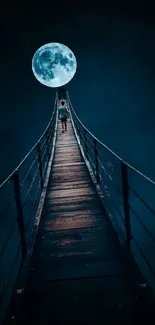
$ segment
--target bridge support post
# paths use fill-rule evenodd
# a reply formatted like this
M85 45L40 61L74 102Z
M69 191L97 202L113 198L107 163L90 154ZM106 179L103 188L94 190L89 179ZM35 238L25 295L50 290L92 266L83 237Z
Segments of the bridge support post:
M131 232L130 215L130 210L128 202L129 196L128 179L127 169L127 165L122 161L121 163L121 167L122 183L122 192L123 196L124 214L125 221L126 237L126 244L130 251L131 248Z
M76 123L77 127L76 125L78 133L80 140L81 143L81 135L80 128L78 123L80 122L76 121Z
M42 164L41 153L40 147L40 143L38 141L37 147L38 161L39 168L40 180L41 184L41 188L43 188L44 185L43 178Z
M94 147L95 159L96 173L96 180L99 185L100 183L99 168L98 156L97 143L96 139L95 138L94 141Z
M51 133L51 129L49 130L48 128L48 131L46 133L46 141L47 151L48 161L50 157L49 141L49 140Z
M85 150L86 158L88 158L88 154L87 141L86 134L87 132L85 128L84 130L84 144Z
M20 235L21 239L22 257L23 262L27 252L26 242L25 235L25 229L23 215L21 200L20 186L19 179L18 171L14 171L16 172L13 175L13 183L14 187L15 197L17 212L17 219L19 230Z

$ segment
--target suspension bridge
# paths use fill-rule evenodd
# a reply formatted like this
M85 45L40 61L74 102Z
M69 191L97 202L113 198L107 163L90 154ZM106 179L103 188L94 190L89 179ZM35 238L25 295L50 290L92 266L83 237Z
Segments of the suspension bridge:
M143 320L153 325L155 307L154 299L155 289L155 268L154 255L155 237L154 182L134 168L125 162L100 141L85 127L76 114L69 97L68 92L62 89L57 93L52 117L45 131L37 143L13 172L0 186L0 324L7 324L109 324L113 321L118 321L122 324L141 324ZM58 104L61 99L66 99L70 113L67 132L62 133L60 122L58 118Z

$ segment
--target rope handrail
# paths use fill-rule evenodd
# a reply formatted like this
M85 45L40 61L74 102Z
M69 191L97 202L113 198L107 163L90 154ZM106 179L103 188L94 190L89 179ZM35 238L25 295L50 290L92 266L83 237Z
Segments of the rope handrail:
M46 133L50 126L53 119L54 114L56 109L57 99L57 97L55 100L54 109L50 120L45 130L42 134L38 140L35 144L25 156L19 164L13 171L0 185L0 191L4 185L11 180L12 177L15 172L20 169L23 164L27 159L30 155L35 149L36 148L38 143L40 143L40 142Z
M145 178L146 180L154 185L155 185L155 181L154 181L134 167L128 163L123 159L119 156L113 151L98 139L94 134L90 132L87 128L81 121L78 117L77 114L76 114L74 109L70 100L69 94L67 92L68 98L68 100L70 104L72 110L78 121L83 128L84 129L85 129L90 136L94 139L112 155L120 161L124 162L125 165L136 173Z
M155 210L149 205L154 204L154 199L148 204L147 200L142 197L140 185L138 180L138 191L133 190L136 178L131 177L129 180L129 171L134 171L134 175L138 175L146 182L145 185L150 186L151 192L154 188L151 185L155 185L155 181L154 181L126 162L103 143L88 130L78 117L73 107L67 92L69 106L74 129L78 138L79 146L80 144L86 162L97 187L97 190L102 201L105 209L114 226L123 236L128 249L128 250L134 254L132 250L131 242L134 238L133 233L136 231L133 228L133 218L131 217L131 213L133 214L139 225L145 232L145 236L155 242L155 238L149 229L148 218L149 212L155 214ZM140 248L139 253L151 272L155 281L155 273L149 261L149 256L145 255L143 251L144 248ZM148 210L141 215L145 215L145 220L140 216L142 211L144 212L144 208ZM137 211L137 200L133 201L135 197L139 199L138 212ZM115 172L111 175L111 170ZM135 236L138 237L138 232ZM115 183L118 182L119 186ZM110 166L105 165L106 163Z
M20 163L14 170L5 180L0 186L1 211L0 212L0 236L1 240L0 257L0 263L2 266L2 277L4 280L4 284L3 288L0 288L0 309L5 301L5 294L13 294L10 290L9 283L12 271L15 267L17 273L14 276L15 283L18 276L18 273L24 262L28 252L31 238L34 227L35 219L37 215L39 205L46 181L48 168L51 163L51 157L53 146L53 142L55 138L57 115L57 93L56 96L53 111L51 118L43 133L35 144ZM19 240L19 244L16 253L16 241ZM13 255L16 256L14 260L12 259ZM10 246L11 248L11 255L10 252Z
M106 146L97 139L84 125L79 119L71 103L71 101L70 104L70 105L73 112L78 122L82 127L85 130L99 143L102 144L102 148L103 147L109 151L109 149L111 154L113 152ZM135 171L136 172L150 183L154 185L155 185L155 182L150 179L145 175L137 170L132 166L131 166L122 159L119 156L119 161L124 163L127 167ZM149 206L139 194L129 186L129 188L141 201L154 215L155 213L155 211L150 207ZM103 165L98 157L97 158L97 159L102 169L106 169L105 168L105 167L103 168ZM92 148L87 144L87 148L93 153L94 152ZM93 145L93 142L86 136L87 140ZM83 138L84 138L83 132L79 135ZM94 167L94 163L92 163L92 158L91 160L89 156L89 158L91 162L93 167ZM116 156L114 152L114 156L117 157L117 154ZM97 148L98 152L100 152L99 148L98 150ZM70 100L69 98L69 102Z
M155 217L155 212L144 200L137 192L138 191L136 191L130 186L129 185L129 190L130 190L134 193L137 198L138 196L138 198L146 207Z

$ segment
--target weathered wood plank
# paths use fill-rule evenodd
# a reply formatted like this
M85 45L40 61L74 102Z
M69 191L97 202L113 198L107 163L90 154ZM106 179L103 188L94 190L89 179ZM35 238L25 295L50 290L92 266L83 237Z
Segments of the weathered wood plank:
M76 201L80 194L81 195L87 195L95 193L94 189L85 187L86 188L80 189L82 188L78 189L72 189L74 188L67 190L68 189L64 190L54 191L48 193L48 199L50 196L52 200L55 198L63 198L67 197L71 198L72 197L76 197Z
M98 215L103 217L102 211L99 207L98 209L87 209L80 211L70 211L56 212L50 213L50 218L54 218L52 217L58 218L56 217L60 218L71 217L76 217L74 216L81 218L79 217L87 216L89 217L94 216L98 216Z
M78 188L76 189L81 188L89 188L87 187L92 186L92 184L90 180L86 180L88 181L77 181L76 183L72 181L61 184L62 183L56 183L56 182L49 185L49 190L52 191L58 191L62 189L73 189Z
M75 173L79 172L83 172L87 173L88 176L88 170L87 172L85 164L81 163L75 164L76 163L70 164L72 163L68 164L65 163L65 161L63 166L61 162L61 166L58 166L58 164L54 165L52 170L54 174L55 173L71 173L71 172Z
M82 161L80 162L73 162L75 163L71 162L70 164L70 162L62 164L64 163L60 162L62 163L56 163L58 164L55 163L53 170L58 167L62 168L67 167L71 166L69 167L75 166L84 165L86 164Z

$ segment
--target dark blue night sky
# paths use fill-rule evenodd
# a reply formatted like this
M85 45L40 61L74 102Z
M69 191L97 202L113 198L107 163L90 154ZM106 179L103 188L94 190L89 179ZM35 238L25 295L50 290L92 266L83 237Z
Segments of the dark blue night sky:
M1 57L0 64L1 93L0 100L1 113L0 122L0 147L1 151L0 170L0 182L4 179L16 166L38 139L47 124L52 113L55 94L55 89L51 89L42 85L35 79L31 70L31 62L34 52L41 46L49 42L59 42L68 46L74 53L77 59L78 68L74 79L67 85L73 105L78 115L86 126L102 141L123 158L155 180L155 171L154 167L155 157L155 99L154 95L155 77L155 24L153 8L144 7L141 2L130 2L100 5L96 0L94 5L77 3L48 5L26 5L22 8L16 6L3 9L1 13L1 31L2 37L0 53Z
M43 45L52 42L56 42L66 45L75 54L77 62L77 71L75 76L67 86L72 104L78 116L85 126L100 140L122 158L155 181L155 49L155 9L139 0L105 1L70 1L48 1L44 0L41 4L34 1L17 4L2 4L0 22L1 27L0 74L0 183L12 172L40 137L49 122L53 111L56 89L47 87L38 82L34 76L31 68L33 55ZM101 181L102 190L106 193L104 204L108 203L111 209L108 214L114 225L118 226L117 235L125 234L125 223L128 237L131 244L131 250L147 281L152 287L155 295L155 277L151 269L155 270L154 252L155 248L155 221L153 212L155 199L154 185L147 183L146 179L128 168L128 174L126 179L125 165L112 156L103 154L103 163L109 164L109 159L112 164L111 171L112 175L107 186L105 179L105 167L102 166L103 173ZM18 174L14 173L14 182L8 182L1 196L1 207L3 220L1 224L2 262L2 280L5 288L8 280L7 273L12 264L12 258L16 254L17 246L20 241L17 220L22 233L21 218L20 193L27 243L35 216L33 207L37 208L37 201L30 194L31 187L30 183L35 166L31 164L32 168L24 180L26 184L20 183L20 191L18 185ZM62 205L70 205L69 198L62 196ZM100 213L96 207L96 200L90 196L89 200L93 200L93 211ZM18 252L18 260L14 263L17 275L20 260ZM111 245L107 250L107 255L116 248ZM36 199L38 193L35 186L32 192ZM4 206L9 196L8 211ZM118 208L114 210L112 204L112 198ZM19 182L22 178L24 170L19 174ZM92 211L92 216L95 221L96 212ZM126 211L124 223L124 216L123 203ZM8 241L4 251L3 247L6 240ZM78 191L75 197L76 206L78 195ZM78 207L80 212L85 206ZM135 237L138 243L137 247L134 241ZM115 186L115 193L110 189ZM70 175L75 174L74 168ZM127 188L127 178L130 180ZM144 204L144 199L150 207ZM57 204L59 214L59 200ZM42 171L40 166L40 177ZM148 263L145 259L146 254Z

